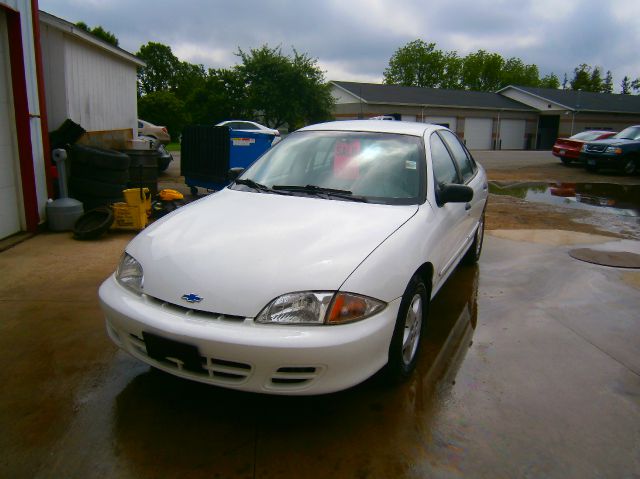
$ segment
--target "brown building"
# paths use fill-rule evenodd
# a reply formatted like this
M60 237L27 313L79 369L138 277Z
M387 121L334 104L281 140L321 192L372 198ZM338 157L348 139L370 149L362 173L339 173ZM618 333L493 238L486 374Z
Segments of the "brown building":
M618 131L631 124L640 124L640 96L583 92L566 90L508 86L496 93L459 90L450 90L365 83L332 81L332 93L336 100L335 118L339 120L366 118L382 115L393 115L396 119L440 124L448 127L464 140L468 148L481 150L496 149L550 149L557 136L568 136L587 129L605 129Z

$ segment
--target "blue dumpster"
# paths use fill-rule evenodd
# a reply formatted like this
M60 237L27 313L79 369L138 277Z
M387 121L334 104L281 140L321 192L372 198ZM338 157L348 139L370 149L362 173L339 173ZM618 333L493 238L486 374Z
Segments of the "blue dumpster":
M269 134L245 131L232 130L227 127L221 127L205 125L193 125L185 128L182 136L181 149L181 173L185 178L185 183L190 187L193 194L197 194L197 187L213 190L220 190L229 183L227 176L229 169L236 167L247 168L271 146L274 136Z

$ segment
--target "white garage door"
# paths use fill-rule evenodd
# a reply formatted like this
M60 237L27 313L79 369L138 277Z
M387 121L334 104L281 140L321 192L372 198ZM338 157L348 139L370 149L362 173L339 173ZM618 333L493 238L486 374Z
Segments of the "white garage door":
M455 133L457 125L457 121L455 117L424 117L424 122L429 123L436 124L444 126L448 128Z
M18 200L17 158L16 135L10 71L6 15L4 11L0 10L0 238L6 237L21 230L20 219L21 215Z
M500 138L501 144L500 149L507 150L520 150L524 149L525 143L525 120L516 120L506 119L500 121Z
M493 120L490 118L467 118L465 120L464 135L465 143L468 149L487 150L492 149L492 140Z

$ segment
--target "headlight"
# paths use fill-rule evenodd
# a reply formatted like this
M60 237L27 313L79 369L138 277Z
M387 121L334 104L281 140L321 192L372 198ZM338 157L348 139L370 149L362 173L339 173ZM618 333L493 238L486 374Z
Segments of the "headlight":
M581 146L581 151L584 152L588 151L587 150L587 145L585 144L583 144L582 148Z
M258 323L283 324L303 324L307 325L340 324L360 320L370 316L384 309L385 303L368 297L347 293L321 292L297 292L283 295L277 298L264 308L260 314L255 318Z
M117 268L115 275L118 282L123 286L138 294L142 294L143 282L143 269L139 262L127 253L124 253Z
M606 148L605 152L608 153L613 153L618 155L622 153L622 152L621 148L612 146L610 146Z

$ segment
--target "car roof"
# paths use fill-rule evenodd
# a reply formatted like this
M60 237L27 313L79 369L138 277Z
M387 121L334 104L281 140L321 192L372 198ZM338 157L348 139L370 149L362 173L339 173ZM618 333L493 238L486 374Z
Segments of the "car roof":
M301 129L298 131L354 131L386 133L402 134L416 136L422 136L431 131L446 129L443 126L426 123L399 121L382 121L360 120L350 120L346 121L337 121L317 124L308 126Z

